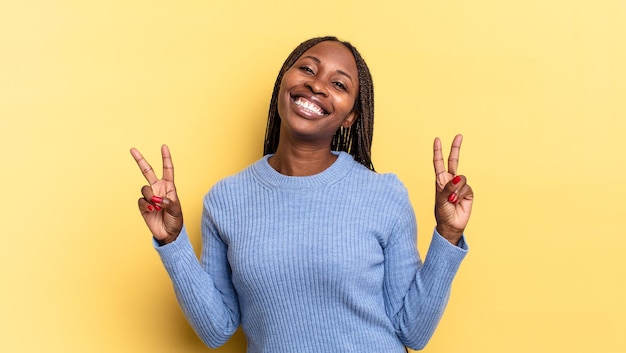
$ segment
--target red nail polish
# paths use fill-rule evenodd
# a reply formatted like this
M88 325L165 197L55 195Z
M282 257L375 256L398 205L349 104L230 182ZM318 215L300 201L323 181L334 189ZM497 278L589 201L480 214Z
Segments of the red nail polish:
M149 206L147 207L149 211L153 211L154 209L155 208L151 205L147 205Z
M162 203L162 198L157 196L154 196L151 198L152 202L157 203Z
M448 201L454 203L457 201L457 197L456 193L452 193L448 198Z
M452 182L454 185L458 184L461 180L461 176L458 175L454 177L452 181Z
M161 209L161 207L157 205L155 205L155 209L158 211L162 210Z

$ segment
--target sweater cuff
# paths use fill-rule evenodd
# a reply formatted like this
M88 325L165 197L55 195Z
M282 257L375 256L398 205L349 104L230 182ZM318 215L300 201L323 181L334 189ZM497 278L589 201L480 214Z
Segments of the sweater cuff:
M168 269L176 263L189 261L190 257L197 261L195 254L187 233L185 225L183 227L178 236L174 241L162 246L153 238L152 242L155 249L159 255L164 265Z
M433 286L430 290L431 295L438 297L444 297L448 295L453 280L462 262L468 251L468 248L463 238L459 244L463 247L453 245L443 237L435 230L433 236L431 243L424 265L424 271L436 277L438 285Z
M465 240L465 236L464 233L456 246L452 244L444 238L443 237L442 235L438 233L437 229L435 227L433 238L439 238L447 243L447 245L451 246L464 250L465 254L469 249L469 248Z

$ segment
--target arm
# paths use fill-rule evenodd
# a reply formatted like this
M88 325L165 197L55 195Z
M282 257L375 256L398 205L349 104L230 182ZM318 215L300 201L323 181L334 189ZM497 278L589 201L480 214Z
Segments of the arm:
M435 230L425 261L423 265L417 252L416 235L416 228L413 210L407 196L406 205L401 212L390 239L385 249L385 270L384 291L387 313L395 328L398 336L405 346L415 349L422 349L432 336L442 316L447 303L453 279L467 251L467 247L463 248L452 245Z
M470 216L473 203L473 193L464 176L457 174L462 135L456 135L453 141L446 170L440 140L436 137L433 147L433 162L436 180L435 195L435 216L437 223L425 262L422 264L416 250L416 228L414 214L407 197L404 211L399 212L399 218L385 252L385 288L387 311L397 331L398 336L405 345L417 349L423 348L431 337L444 311L449 295L452 281L467 251L467 247L463 235Z
M188 321L203 342L210 347L215 348L225 343L237 329L240 323L239 311L237 297L230 281L230 273L226 258L226 249L224 244L211 234L204 234L202 266L198 261L184 229L174 242L164 246L156 248L172 281L178 302ZM203 255L208 253L216 255L208 258Z
M153 236L154 244L172 281L178 301L189 322L203 341L211 347L217 347L226 342L239 325L239 313L236 295L230 283L230 274L226 258L226 247L215 235L214 229L203 227L205 234L203 249L210 249L211 257L207 257L201 266L196 257L183 224L182 212L174 183L174 169L169 149L164 144L161 149L163 161L163 174L161 179L157 178L152 168L137 149L131 149L131 153L149 184L142 187L142 197L138 201L139 210ZM205 206L203 221L209 217Z

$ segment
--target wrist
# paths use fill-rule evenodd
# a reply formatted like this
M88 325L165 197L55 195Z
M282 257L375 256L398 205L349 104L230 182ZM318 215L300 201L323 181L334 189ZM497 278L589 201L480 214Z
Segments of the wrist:
M458 244L461 239L463 235L463 230L452 227L445 225L443 225L437 224L436 229L439 234L453 245L458 245Z
M175 236L169 236L163 239L155 239L159 245L160 246L164 246L176 240L177 237Z

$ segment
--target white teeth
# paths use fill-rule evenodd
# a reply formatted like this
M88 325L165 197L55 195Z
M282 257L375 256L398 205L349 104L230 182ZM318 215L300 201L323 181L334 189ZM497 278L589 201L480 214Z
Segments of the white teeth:
M298 98L295 102L295 104L309 111L318 115L324 115L324 111L318 106L314 104L309 101L302 98Z

